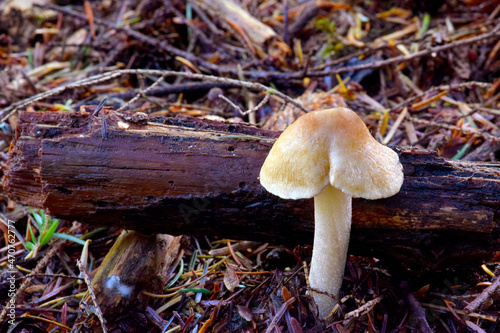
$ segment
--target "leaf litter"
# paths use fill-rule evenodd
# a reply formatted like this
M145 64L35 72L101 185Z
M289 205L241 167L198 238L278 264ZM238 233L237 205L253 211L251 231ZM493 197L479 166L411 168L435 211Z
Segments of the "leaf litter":
M414 146L437 151L441 157L466 161L498 162L500 158L500 55L500 1L481 1L361 2L305 1L147 1L56 2L46 0L35 3L28 1L3 1L0 25L0 81L3 87L0 96L2 170L19 111L75 111L82 105L98 104L105 98L113 107L165 116L184 115L237 122L249 122L268 129L281 130L309 110L346 105L359 113L377 139L385 144ZM427 332L496 332L500 330L499 311L500 256L494 257L478 270L413 272L402 277L397 268L374 258L349 256L340 303L324 323L316 316L314 304L307 294L307 266L312 251L308 245L290 249L274 244L229 240L198 239L186 236L180 253L169 270L163 294L151 294L147 309L129 309L103 321L96 306L80 307L80 300L87 289L76 263L87 250L88 276L92 277L121 230L115 228L99 229L70 221L60 221L57 232L67 238L53 239L30 227L30 212L3 196L0 255L3 270L15 257L16 319L10 332L90 331L191 332ZM9 297L1 295L3 329L9 326L6 308ZM9 221L16 222L16 239L9 253ZM7 269L2 271L0 290L10 290ZM70 237L92 239L86 251ZM160 71L183 72L183 76L166 76ZM264 85L259 87L237 84L233 81ZM140 72L115 71L141 68ZM231 19L225 12L242 19Z

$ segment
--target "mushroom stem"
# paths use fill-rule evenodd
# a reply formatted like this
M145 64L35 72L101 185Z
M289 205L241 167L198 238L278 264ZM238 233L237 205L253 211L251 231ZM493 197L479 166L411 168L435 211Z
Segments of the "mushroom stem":
M344 271L350 234L352 210L351 206L352 198L340 190L328 184L319 195L314 197L315 211L315 223L314 244L309 278L310 286L319 291L325 292L335 298L316 292L310 292L318 307L320 318L324 318L330 313L338 299L339 293L342 283L342 279Z

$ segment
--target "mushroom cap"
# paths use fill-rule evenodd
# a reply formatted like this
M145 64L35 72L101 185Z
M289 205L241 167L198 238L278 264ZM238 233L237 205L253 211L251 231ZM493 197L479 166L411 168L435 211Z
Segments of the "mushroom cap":
M359 197L367 199L377 199L392 196L398 192L403 182L403 169L397 153L376 141L371 135L364 123L355 112L347 108L340 107L336 108L310 112L300 117L281 134L270 151L262 167L260 174L260 181L263 187L270 192L282 198L291 199L311 198L319 194L328 183L352 197Z

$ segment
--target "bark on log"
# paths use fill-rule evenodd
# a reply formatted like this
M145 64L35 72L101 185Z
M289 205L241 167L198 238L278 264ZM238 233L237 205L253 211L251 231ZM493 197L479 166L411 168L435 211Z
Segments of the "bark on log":
M259 170L278 133L239 124L229 124L189 118L152 119L143 124L128 121L129 129L120 129L118 121L127 121L114 114L107 115L106 139L102 138L101 120L89 119L88 113L20 113L14 146L10 154L4 186L13 199L22 204L46 208L53 216L99 225L112 225L147 232L204 235L240 239L269 241L290 245L312 243L313 221L313 200L283 200L266 192L258 181ZM392 258L416 266L424 267L474 265L500 249L500 164L447 161L428 151L397 148L406 173L402 190L392 198L372 201L353 199L353 224L350 253Z

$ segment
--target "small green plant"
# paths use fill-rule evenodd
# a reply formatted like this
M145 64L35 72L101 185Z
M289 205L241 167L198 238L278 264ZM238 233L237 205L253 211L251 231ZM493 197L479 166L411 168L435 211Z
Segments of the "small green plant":
M325 17L323 18L319 18L316 22L316 29L323 32L326 32L327 36L325 45L322 51L322 55L325 57L328 57L333 54L340 51L343 47L342 43L339 39L337 35L335 22Z
M34 211L30 208L30 211L37 228L39 232L37 237L33 231L32 224L28 221L28 230L30 237L31 241L27 241L25 244L26 248L31 252L26 256L27 259L33 257L37 256L38 252L41 248L49 243L52 237L56 237L66 239L77 243L83 245L86 243L81 239L70 235L58 233L55 232L59 225L59 219L50 218L41 208L38 213Z
M320 31L327 32L329 35L334 36L336 32L336 25L334 21L330 21L328 18L324 17L323 18L319 18L316 22L316 29Z

